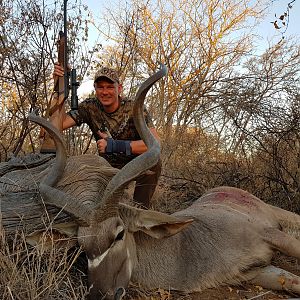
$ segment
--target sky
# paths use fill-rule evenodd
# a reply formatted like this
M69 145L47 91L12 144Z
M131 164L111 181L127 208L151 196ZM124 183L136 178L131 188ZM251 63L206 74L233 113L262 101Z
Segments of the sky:
M269 0L270 4L269 8L266 12L266 16L258 28L258 33L261 34L264 39L270 38L277 35L279 37L281 37L280 30L276 31L272 26L271 22L275 21L275 15L279 16L284 13L287 9L288 3L292 2L293 0ZM294 0L292 7L289 11L290 17L289 25L287 29L286 35L297 35L300 39L300 0ZM82 2L88 6L92 12L95 20L99 17L101 13L105 12L105 8L107 7L107 2L109 7L113 6L112 5L113 1L95 0L82 0ZM115 0L116 4L118 2ZM223 0L221 1L227 1Z
M278 25L282 28L276 30L271 22L274 22L281 15L287 11L288 4L293 0L270 0L270 6L265 12L265 17L253 32L257 35L256 45L258 53L263 52L268 47L269 43L273 44L280 41L283 35L286 39L292 37L300 41L300 0L296 0L292 3L292 7L289 11L289 18L288 27L284 27L278 21ZM111 7L113 1L95 0L82 0L82 2L88 6L93 15L93 18L97 21L100 14L105 12L105 8L107 4ZM93 81L89 80L84 80L78 90L78 94L82 97L93 90ZM90 40L92 41L96 39L98 35L97 31L92 25L90 28Z
M282 37L282 32L285 38L293 37L300 40L300 0L296 0L292 3L292 7L289 11L289 18L288 27L284 27L279 22L278 24L281 28L277 31L271 23L275 21L277 15L277 20L280 15L284 14L287 10L288 4L293 0L277 0L272 2L272 4L266 12L266 16L265 17L256 29L259 36L258 43L265 45L270 41L274 42L279 41Z

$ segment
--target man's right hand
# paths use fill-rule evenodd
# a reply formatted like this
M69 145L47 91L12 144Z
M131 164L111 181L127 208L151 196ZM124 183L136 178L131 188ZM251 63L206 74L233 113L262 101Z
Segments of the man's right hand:
M107 134L100 131L98 131L98 134L100 138L97 142L97 146L100 153L104 153L106 152L107 142L108 135Z
M64 69L59 63L55 63L54 66L53 76L54 80L58 77L63 77L64 75Z

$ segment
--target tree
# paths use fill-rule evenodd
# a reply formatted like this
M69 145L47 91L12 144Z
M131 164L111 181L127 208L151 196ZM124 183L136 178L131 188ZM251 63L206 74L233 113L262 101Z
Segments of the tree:
M128 10L116 16L116 11L110 11L110 29L114 24L115 34L111 38L118 46L114 45L106 49L112 59L111 63L125 71L126 76L130 77L131 87L137 84L145 75L153 72L158 67L157 63L161 61L167 65L169 72L167 80L159 83L159 87L153 90L148 102L151 111L156 121L156 125L164 135L164 145L168 145L169 151L174 148L174 144L170 144L174 137L179 137L190 126L198 126L200 114L215 107L212 101L221 81L229 77L233 71L235 66L239 65L244 56L251 48L251 36L240 32L247 27L246 21L250 18L260 16L255 6L251 6L249 2L233 1L183 1L179 0L165 1L131 1Z
M2 135L1 160L7 159L9 153L17 154L22 148L22 151L33 150L38 147L37 136L30 136L30 129L26 120L29 111L38 108L42 114L46 115L52 93L52 74L53 64L56 60L56 43L59 31L62 27L62 2L56 2L48 4L41 0L27 1L0 1L0 7L3 12L0 21L0 60L2 67L0 71L1 97L2 106L1 119L1 128L13 128L8 140ZM98 45L89 49L85 44L88 38L88 16L85 8L80 2L69 8L69 19L68 23L69 33L70 64L76 67L80 66L78 73L82 79L88 67L95 49ZM29 144L21 148L24 142Z
M294 3L297 0L291 0L293 1L289 1L286 6L286 10L285 11L280 13L279 16L276 13L275 15L275 19L272 23L275 29L276 30L280 32L282 36L282 38L283 40L285 36L284 36L288 29L290 22L290 12L293 7ZM273 0L272 3L276 2L277 1Z

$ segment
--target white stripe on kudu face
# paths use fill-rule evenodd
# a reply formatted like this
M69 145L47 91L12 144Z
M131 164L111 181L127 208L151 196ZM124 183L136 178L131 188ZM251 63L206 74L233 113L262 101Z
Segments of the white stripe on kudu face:
M106 256L108 253L110 249L109 247L104 253L97 257L93 259L88 259L88 268L90 269L97 268Z
M88 268L90 269L97 268L107 255L110 250L114 244L114 242L104 253L99 256L92 259L88 259ZM116 236L123 230L124 230L123 226L118 226L116 230Z
M132 271L133 267L131 260L129 249L127 247L127 256L128 272L128 277L131 278Z

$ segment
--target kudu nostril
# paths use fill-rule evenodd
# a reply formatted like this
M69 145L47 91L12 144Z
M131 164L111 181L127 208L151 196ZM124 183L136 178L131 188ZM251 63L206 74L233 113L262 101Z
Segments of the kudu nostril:
M125 292L126 293L124 288L122 287L121 287L117 289L114 296L114 300L120 300L125 296Z

